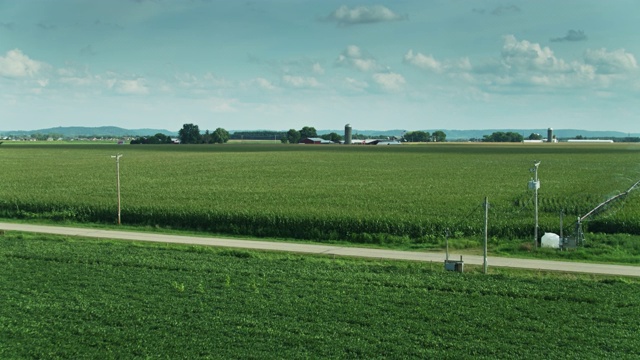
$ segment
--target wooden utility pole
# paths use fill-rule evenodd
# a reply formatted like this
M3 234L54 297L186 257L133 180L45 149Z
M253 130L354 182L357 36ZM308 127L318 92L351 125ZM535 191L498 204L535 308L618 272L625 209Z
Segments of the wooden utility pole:
M483 255L484 259L483 266L483 270L484 274L487 274L488 263L487 262L487 253L488 231L488 210L489 206L488 199L486 196L485 199L484 205L485 211L485 217L484 238Z

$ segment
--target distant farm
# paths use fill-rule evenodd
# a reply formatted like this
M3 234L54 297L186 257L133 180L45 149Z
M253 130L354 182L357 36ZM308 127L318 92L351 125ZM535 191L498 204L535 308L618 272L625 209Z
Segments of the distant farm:
M306 239L318 241L341 240L363 243L428 243L444 237L447 232L453 237L473 237L483 233L483 199L489 197L490 236L508 238L533 237L534 221L533 193L527 186L533 161L540 161L539 174L541 185L539 192L540 232L559 232L559 214L565 214L564 231L571 232L574 220L609 197L624 191L640 178L640 146L625 144L439 144L384 147L348 146L318 146L261 144L122 146L95 145L5 145L0 148L2 164L0 195L0 218L29 218L92 223L116 223L116 170L113 156L121 152L120 169L123 224L185 229L225 234ZM584 226L591 232L640 234L640 191L635 191L592 218Z

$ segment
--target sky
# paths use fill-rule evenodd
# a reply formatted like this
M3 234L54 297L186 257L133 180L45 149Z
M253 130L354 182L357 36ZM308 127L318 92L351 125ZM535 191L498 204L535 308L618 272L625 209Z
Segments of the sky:
M62 126L117 126L130 129L150 128L177 131L186 123L197 124L201 130L221 127L230 130L287 130L292 128L341 129L348 123L360 130L495 129L563 129L610 130L640 134L640 71L637 64L640 53L640 0L544 0L528 1L490 0L405 0L383 1L285 0L106 0L0 0L0 130L32 130Z

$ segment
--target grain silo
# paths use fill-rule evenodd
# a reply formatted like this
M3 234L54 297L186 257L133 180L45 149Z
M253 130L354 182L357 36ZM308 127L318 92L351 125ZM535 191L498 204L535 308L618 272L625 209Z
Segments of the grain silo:
M551 143L552 141L553 143L553 130L552 128L548 128L547 135L547 142Z
M344 143L347 144L351 144L352 142L352 128L350 124L346 124L345 127L345 139Z

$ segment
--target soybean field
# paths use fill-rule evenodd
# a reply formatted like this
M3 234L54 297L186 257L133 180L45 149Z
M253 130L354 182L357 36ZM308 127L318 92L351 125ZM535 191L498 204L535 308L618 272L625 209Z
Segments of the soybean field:
M520 274L494 272L490 274L445 272L440 264L364 260L243 251L193 246L146 244L6 232L0 236L0 286L3 290L0 311L0 359L84 358L222 358L226 359L315 358L455 358L459 359L602 358L633 359L640 357L638 322L640 285L635 279L564 276L540 273Z
M540 232L559 232L560 211L565 213L564 232L570 232L575 219L610 197L625 191L640 178L640 146L627 144L447 144L388 146L333 146L253 144L199 145L27 145L4 144L0 149L0 217L108 224L115 224L117 211L116 166L111 156L121 153L120 166L122 224L194 230L223 234L305 239L317 241L340 240L362 243L392 243L425 244L442 239L447 231L455 238L480 236L483 232L483 199L489 197L490 236L504 238L525 238L533 235L534 221L533 192L526 186L533 175L529 170L538 160L541 185L539 192ZM633 191L584 223L591 232L640 234L640 191Z

